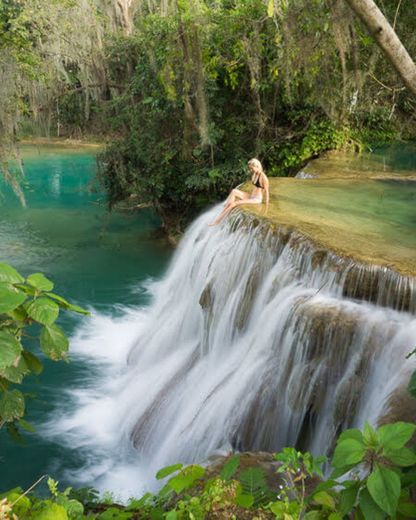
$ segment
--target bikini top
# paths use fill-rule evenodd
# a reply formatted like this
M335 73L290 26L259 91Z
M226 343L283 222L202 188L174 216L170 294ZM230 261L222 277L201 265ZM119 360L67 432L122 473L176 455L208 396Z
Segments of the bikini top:
M264 189L262 185L261 186L260 182L259 178L260 180L259 176L256 182L251 181L253 182L252 183L255 187L259 188Z

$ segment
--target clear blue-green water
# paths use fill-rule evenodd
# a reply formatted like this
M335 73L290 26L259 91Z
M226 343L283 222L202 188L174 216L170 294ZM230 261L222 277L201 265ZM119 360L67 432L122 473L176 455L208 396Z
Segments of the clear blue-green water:
M139 306L147 304L146 280L161 276L171 255L171 250L163 240L155 238L153 232L160 222L151 211L108 214L104 196L94 181L96 166L94 151L42 146L38 147L24 147L23 154L25 169L25 192L27 207L23 208L7 186L1 183L0 216L0 261L12 264L24 275L34 272L43 272L55 282L55 291L70 300L105 315L114 316L127 306ZM0 433L0 491L19 485L26 488L46 472L59 478L68 469L77 469L83 464L76 452L46 439L40 434L26 434L24 444L19 445L10 440L4 429ZM69 405L65 391L89 376L90 366L78 358L67 364L47 362L42 376L27 378L26 390L37 395L28 404L28 419L37 425ZM59 322L70 336L88 317L62 315Z
M364 160L373 159L386 167L404 171L409 170L414 173L416 170L416 146L415 142L399 143L380 145L374 147L371 153L364 154Z

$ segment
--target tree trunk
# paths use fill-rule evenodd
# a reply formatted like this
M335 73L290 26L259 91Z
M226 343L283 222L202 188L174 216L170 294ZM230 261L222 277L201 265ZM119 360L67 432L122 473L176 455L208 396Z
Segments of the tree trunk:
M345 0L351 8L359 17L398 73L401 77L407 88L416 96L416 66L395 32L383 14L379 9L373 0Z
M133 17L132 8L133 0L117 0L116 5L116 11L118 20L120 24L123 28L126 35L131 35L133 28Z

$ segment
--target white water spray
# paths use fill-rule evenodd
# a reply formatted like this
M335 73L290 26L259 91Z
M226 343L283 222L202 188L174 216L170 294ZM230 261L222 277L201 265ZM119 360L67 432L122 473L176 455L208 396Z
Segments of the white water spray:
M416 343L416 320L414 314L387 307L393 285L388 285L389 294L372 293L372 303L350 297L355 291L344 286L347 278L351 284L352 264L329 254L322 258L309 242L294 233L276 231L241 213L215 229L207 226L217 212L216 208L197 219L187 232L164 279L151 285L154 302L146 309L126 310L124 317L117 319L97 315L72 340L72 351L95 367L87 385L70 395L76 402L76 410L47 425L47 433L85 454L85 467L71 478L128 497L154 487L153 475L160 468L174 462L202 462L214 452L257 449L274 451L293 444L320 454L328 452L337 434L344 428L362 425L365 419L374 424L389 412L389 400L400 391L414 365L404 357ZM403 299L391 299L392 307L403 306Z

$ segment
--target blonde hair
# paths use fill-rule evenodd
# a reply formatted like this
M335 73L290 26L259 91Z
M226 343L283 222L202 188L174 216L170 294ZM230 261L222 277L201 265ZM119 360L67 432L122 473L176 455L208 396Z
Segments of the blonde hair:
M261 162L256 158L253 158L248 161L248 166L253 168L251 179L254 184L258 183L261 176L263 174L265 175Z
M259 169L261 173L264 173L263 167L260 161L256 158L253 158L248 161L248 166L251 167L251 166L255 167Z

